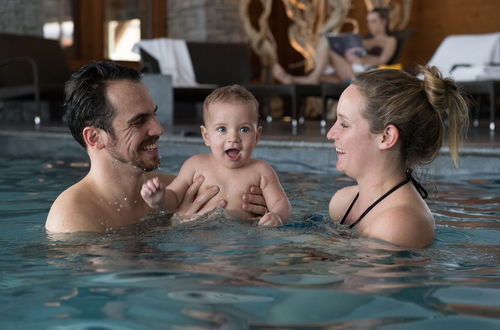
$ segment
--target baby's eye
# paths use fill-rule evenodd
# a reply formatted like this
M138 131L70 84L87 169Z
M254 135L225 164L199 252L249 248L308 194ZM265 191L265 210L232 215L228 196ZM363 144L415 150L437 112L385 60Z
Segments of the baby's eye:
M250 131L250 128L248 127L241 127L240 130L241 132L246 133Z
M216 131L222 133L226 131L226 128L223 126L219 127L218 128L217 126Z

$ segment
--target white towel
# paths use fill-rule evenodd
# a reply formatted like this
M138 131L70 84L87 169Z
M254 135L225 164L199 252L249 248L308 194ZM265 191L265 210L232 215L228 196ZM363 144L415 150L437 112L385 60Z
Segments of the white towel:
M187 46L185 40L166 38L160 38L156 39L142 40L135 44L133 48L134 52L139 53L139 49L141 48L153 56L159 63L161 73L167 75L171 75L173 84L175 86L197 86L193 67Z

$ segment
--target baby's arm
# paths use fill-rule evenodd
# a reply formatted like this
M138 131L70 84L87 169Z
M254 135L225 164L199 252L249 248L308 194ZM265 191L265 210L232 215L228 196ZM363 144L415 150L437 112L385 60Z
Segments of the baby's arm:
M196 168L196 164L201 161L198 159L203 155L195 155L186 160L182 166L177 177L166 187L166 193L170 194L170 196L175 196L175 207L172 211L176 212L184 198L186 192L193 183Z
M279 181L277 174L271 166L263 162L262 161L261 183L261 187L269 212L264 215L259 221L258 225L269 226L277 226L282 225L287 222L291 215L291 206L284 190Z
M167 189L160 181L157 176L156 178L150 179L143 184L141 191L141 195L145 202L152 208L158 210L163 211L167 209L171 211L176 211L178 202L175 195L172 191Z

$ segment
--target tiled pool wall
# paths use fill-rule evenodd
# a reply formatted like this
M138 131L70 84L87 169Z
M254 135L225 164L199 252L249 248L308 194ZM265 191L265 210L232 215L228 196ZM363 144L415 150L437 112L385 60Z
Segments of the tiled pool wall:
M253 155L255 157L272 163L277 171L334 173L335 169L336 156L331 143L327 142L305 142L261 140ZM86 152L73 138L69 133L53 132L22 131L8 130L3 129L0 133L0 156L7 157L39 157L52 159L65 158L87 159ZM436 160L425 169L432 175L456 175L480 173L500 173L500 150L492 148L464 148L461 155L459 168L455 169L447 148L442 148ZM198 153L207 153L211 151L205 146L201 138L195 137L163 136L160 140L160 151L162 156L170 156L174 155L182 159Z

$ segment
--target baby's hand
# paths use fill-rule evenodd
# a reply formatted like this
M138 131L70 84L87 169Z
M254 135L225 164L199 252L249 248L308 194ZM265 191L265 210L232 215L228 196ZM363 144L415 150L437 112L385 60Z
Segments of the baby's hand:
M281 226L284 224L281 218L278 214L274 213L268 212L259 220L258 225L261 226Z
M158 176L154 178L149 180L143 184L141 191L141 195L144 200L151 208L160 210L164 210L165 208L164 195L165 197L165 186L160 183Z

